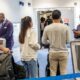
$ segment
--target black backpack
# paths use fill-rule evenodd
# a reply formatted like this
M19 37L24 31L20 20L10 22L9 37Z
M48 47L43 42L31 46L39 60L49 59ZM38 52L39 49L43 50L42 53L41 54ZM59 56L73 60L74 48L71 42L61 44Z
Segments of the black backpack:
M22 79L26 78L26 71L23 65L18 65L20 64L15 63L13 57L12 58L12 62L14 71L15 77L16 80L18 79Z
M14 63L14 69L15 79L22 79L26 78L26 71L23 65L21 65Z

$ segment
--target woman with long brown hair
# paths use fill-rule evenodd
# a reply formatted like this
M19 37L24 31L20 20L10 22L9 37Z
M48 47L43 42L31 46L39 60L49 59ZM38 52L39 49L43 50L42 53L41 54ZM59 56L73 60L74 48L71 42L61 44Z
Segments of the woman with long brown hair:
M38 77L38 71L37 68L38 70L37 61L37 56L36 52L39 48L40 50L40 45L38 44L36 34L34 30L33 28L32 30L32 25L33 27L32 22L32 21L31 17L27 16L23 18L22 17L21 24L21 29L19 37L19 41L21 46L20 45L21 51L21 59L24 65L26 70L27 76L29 78L34 77L32 78L36 77L34 78Z

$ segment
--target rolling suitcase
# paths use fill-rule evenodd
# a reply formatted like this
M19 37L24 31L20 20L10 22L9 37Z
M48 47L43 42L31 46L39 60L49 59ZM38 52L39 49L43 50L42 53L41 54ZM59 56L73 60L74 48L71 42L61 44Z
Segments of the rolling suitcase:
M0 53L0 80L15 80L13 68L11 59L12 55L10 54L8 54Z

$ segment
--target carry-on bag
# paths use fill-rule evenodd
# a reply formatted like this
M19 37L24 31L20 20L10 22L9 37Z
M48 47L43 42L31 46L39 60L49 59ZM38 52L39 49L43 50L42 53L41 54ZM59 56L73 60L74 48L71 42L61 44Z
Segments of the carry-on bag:
M0 80L15 80L15 77L12 64L12 60L11 59L12 55L11 54L7 54L6 52L6 54L2 53L0 53Z
M23 65L20 65L16 63L14 63L14 70L15 78L16 80L19 79L23 79L27 77L26 75L26 71Z

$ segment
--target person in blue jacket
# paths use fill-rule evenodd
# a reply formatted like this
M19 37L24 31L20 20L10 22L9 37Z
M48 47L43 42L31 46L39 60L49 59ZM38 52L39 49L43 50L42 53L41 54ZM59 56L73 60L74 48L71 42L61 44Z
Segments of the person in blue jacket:
M11 51L14 43L13 38L13 25L10 21L6 19L4 13L0 13L0 38L5 38L6 40L6 47L10 49Z

